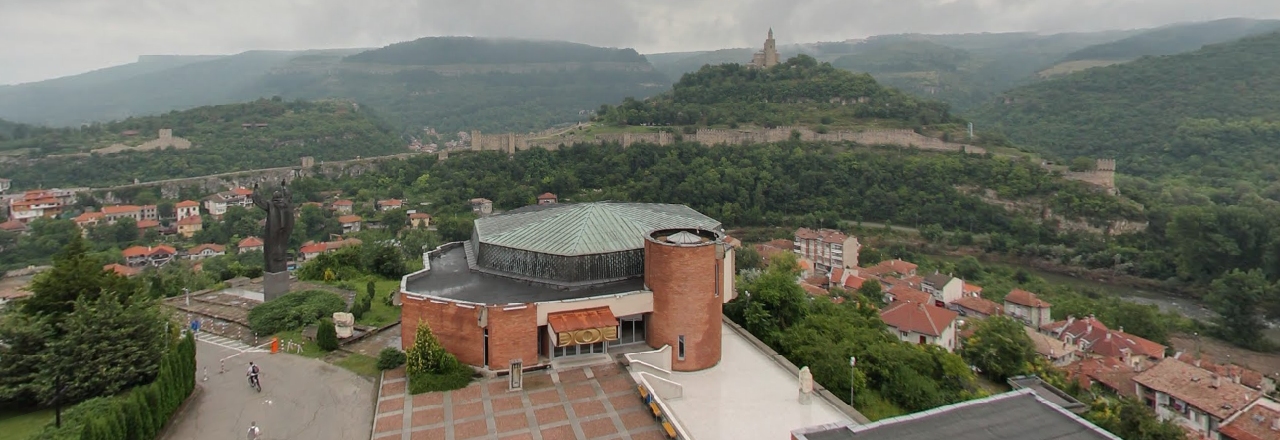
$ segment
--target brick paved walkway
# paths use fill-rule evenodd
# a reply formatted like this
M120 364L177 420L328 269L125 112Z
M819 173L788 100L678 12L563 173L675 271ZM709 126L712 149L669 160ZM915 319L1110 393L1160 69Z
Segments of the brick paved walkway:
M466 388L449 392L407 395L403 369L388 371L380 391L373 440L481 439L585 440L624 439L646 440L666 438L660 426L638 397L635 383L617 363L557 371L530 372L524 375L524 389L518 392L507 392L508 382L505 377L474 382Z

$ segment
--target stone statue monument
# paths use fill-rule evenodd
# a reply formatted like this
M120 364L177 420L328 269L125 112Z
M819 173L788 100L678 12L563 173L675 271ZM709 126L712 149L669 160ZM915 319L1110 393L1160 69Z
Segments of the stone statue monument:
M253 204L267 212L266 227L263 235L265 264L264 287L264 301L269 301L289 292L289 275L287 269L288 259L287 246L295 221L290 192L282 179L280 189L273 192L270 199L266 199L258 190L259 185L255 184L252 196Z

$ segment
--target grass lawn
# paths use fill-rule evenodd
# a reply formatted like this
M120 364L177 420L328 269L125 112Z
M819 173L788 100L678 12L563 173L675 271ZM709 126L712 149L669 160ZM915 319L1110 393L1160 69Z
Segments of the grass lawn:
M329 352L327 352L319 348L317 344L313 341L306 340L302 335L302 329L294 330L281 332L274 335L280 339L280 351L292 354L297 354L305 357L314 358L321 358ZM290 340L294 342L302 345L302 351L299 353L292 351L286 351L286 342Z
M362 376L377 378L380 372L376 366L377 360L376 358L356 353L353 353L336 362L335 365L345 368Z
M25 439L33 436L42 430L44 426L53 421L54 417L54 410L52 408L27 412L19 411L0 411L0 433L3 433L5 438L20 439Z
M359 324L379 327L399 321L400 317L400 308L387 305L385 299L389 292L399 289L400 284L400 280L375 280L375 297L371 303L371 307L369 311L362 316L357 322Z
M855 405L859 412L860 412L870 420L874 421L897 416L907 413L901 408L883 398L878 392L871 390L862 390L862 395L858 396L858 405Z

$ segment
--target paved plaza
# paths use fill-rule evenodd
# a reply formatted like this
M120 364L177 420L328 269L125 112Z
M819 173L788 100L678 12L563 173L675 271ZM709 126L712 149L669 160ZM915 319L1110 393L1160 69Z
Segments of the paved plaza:
M407 395L403 369L388 371L384 379L377 407L377 416L373 440L478 439L482 438L550 440L659 439L666 438L660 426L638 396L637 385L616 362L554 371L529 372L524 375L524 390L509 393L507 377L475 381L466 388L449 392Z
M287 354L272 354L265 352L246 352L226 361L226 373L219 373L220 359L239 353L248 346L227 339L206 337L197 342L197 380L203 389L164 438L168 440L214 440L245 439L250 422L256 422L262 430L264 440L305 439L367 439L372 421L371 403L375 398L375 387L372 381L342 368L318 360ZM249 388L245 373L249 360L261 365L262 393ZM203 380L207 368L209 380Z

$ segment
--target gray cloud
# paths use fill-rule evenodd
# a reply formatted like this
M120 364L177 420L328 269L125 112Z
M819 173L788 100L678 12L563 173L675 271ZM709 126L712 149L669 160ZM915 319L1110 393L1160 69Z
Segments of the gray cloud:
M34 81L132 62L142 54L229 54L254 49L284 49L372 47L433 35L458 35L558 39L603 46L632 47L644 53L758 46L767 27L773 26L780 44L840 40L883 34L1029 31L1058 32L1150 27L1170 23L1231 17L1280 18L1280 2L1273 0L809 0L437 0L433 1L241 0L0 0L0 84Z

